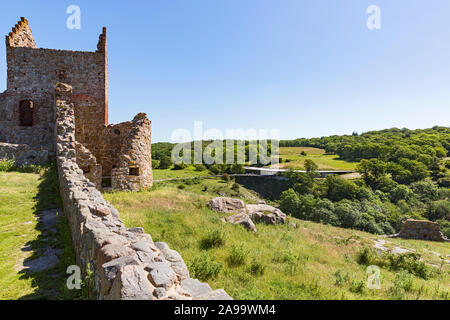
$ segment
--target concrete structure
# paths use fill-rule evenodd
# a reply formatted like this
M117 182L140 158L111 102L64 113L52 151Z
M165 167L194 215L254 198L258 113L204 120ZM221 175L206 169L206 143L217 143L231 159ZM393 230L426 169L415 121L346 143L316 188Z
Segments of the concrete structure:
M284 173L289 171L289 169L266 168L254 167L244 167L246 173L253 174L261 175L262 176L279 176L283 174ZM358 172L357 171L347 170L337 170L333 171L329 170L327 171L322 170L318 171L315 171L321 176L319 177L324 178L329 175L341 175ZM306 171L302 170L291 170L295 172L306 173Z
M99 37L96 52L86 52L37 48L28 21L22 18L6 37L7 65L7 90L0 94L0 156L15 159L19 164L32 163L42 163L55 157L55 139L54 135L55 121L55 107L54 87L57 82L69 83L73 89L72 103L74 104L76 149L78 163L88 178L99 188L110 188L122 190L136 190L152 186L151 153L151 123L144 114L139 114L131 121L113 125L108 123L108 76L107 35L105 27Z

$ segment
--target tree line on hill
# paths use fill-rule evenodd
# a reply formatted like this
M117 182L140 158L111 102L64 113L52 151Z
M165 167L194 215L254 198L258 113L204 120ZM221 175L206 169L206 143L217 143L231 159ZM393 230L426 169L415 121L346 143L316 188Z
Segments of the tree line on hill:
M165 142L152 144L152 167L155 169L167 169L172 168L176 170L185 169L189 164L193 164L200 171L208 169L212 174L220 174L225 173L234 174L244 173L243 162L257 166L263 166L272 160L272 146L269 140L266 144L255 141L232 141L231 143L226 141L215 141L209 140L207 141L201 141L201 147L198 151L195 147L194 142L190 142L179 145ZM207 163L203 160L201 164L195 164L197 158L204 160L204 155L209 154L215 157L216 153L221 151L221 155L216 155L225 163ZM177 146L180 150L180 156L187 160L180 163L174 163L172 160L172 152ZM183 147L190 153L185 158ZM240 142L243 148L238 147ZM232 145L233 151L228 147Z
M409 218L426 219L438 222L446 236L450 238L450 161L445 159L450 150L450 129L442 126L423 130L391 129L370 132L359 135L336 136L308 139L285 140L280 142L280 147L313 147L325 149L327 153L336 153L343 160L359 162L357 168L363 178L350 181L338 176L329 176L323 180L315 179L315 164L310 164L306 174L291 172L287 173L291 188L282 194L280 202L282 210L297 217L343 227L357 229L379 234L387 234L399 231L402 221Z

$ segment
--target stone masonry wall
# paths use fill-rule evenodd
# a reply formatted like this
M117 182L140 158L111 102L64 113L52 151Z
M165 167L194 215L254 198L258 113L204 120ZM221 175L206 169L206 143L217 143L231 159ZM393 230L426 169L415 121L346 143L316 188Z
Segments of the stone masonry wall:
M26 19L22 17L6 38L7 76L7 90L0 95L0 142L12 144L28 144L32 150L38 153L46 149L50 157L54 157L54 100L53 96L54 84L61 81L73 84L73 89L80 102L76 105L83 107L82 101L89 100L88 110L84 109L78 112L83 125L78 126L79 130L77 140L83 143L98 158L97 148L100 129L108 122L107 71L106 29L104 28L97 45L97 52L87 52L37 48L30 28ZM20 103L25 100L32 101L32 126L22 126L20 122Z
M154 243L150 235L144 233L143 228L126 228L119 218L117 210L104 199L93 183L86 178L76 162L76 152L74 106L72 102L72 87L59 83L55 89L56 126L55 130L57 161L60 189L65 214L69 222L77 263L85 273L88 269L92 271L96 292L96 298L113 300L124 299L156 300L171 299L231 299L222 289L212 291L208 284L190 278L188 270L182 258L177 252L172 250L164 243Z
M440 229L439 224L435 223L436 222L417 220L410 219L404 222L403 222L401 230L397 237L408 239L411 239L433 241L449 241L444 236Z

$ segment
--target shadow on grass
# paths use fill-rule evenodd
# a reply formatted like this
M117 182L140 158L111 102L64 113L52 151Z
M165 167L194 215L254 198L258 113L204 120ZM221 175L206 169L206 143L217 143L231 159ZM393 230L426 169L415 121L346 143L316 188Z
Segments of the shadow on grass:
M33 252L24 262L24 268L21 272L21 279L32 279L32 286L36 289L34 293L21 297L20 300L41 300L80 299L80 294L79 290L68 290L66 286L66 282L68 275L66 273L67 267L75 264L75 256L72 244L67 220L62 213L62 210L56 208L62 208L59 193L56 163L52 163L40 168L41 178L36 197L35 215L38 221L36 228L39 232L38 238L32 241L28 242L22 250Z
M249 176L247 177L236 177L236 182L240 184L247 189L252 190L258 193L262 198L269 199L273 201L280 199L282 192L287 190L291 187L289 181L279 180L271 176L261 176L255 177Z

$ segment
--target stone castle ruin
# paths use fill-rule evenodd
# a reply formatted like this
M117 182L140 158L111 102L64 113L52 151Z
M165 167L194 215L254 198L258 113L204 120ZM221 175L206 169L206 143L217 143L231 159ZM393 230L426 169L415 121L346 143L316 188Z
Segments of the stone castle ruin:
M7 65L7 90L0 94L0 158L14 158L18 164L33 163L42 163L55 157L55 101L54 92L55 84L59 82L69 84L73 89L72 101L75 115L75 138L77 162L86 176L98 188L134 191L152 186L151 151L151 123L143 113L138 114L132 121L116 124L108 124L108 68L106 27L101 33L96 52L86 52L37 48L28 21L22 18L6 37Z
M37 163L56 158L60 192L64 214L68 221L77 264L85 275L90 274L94 284L94 298L109 300L158 300L177 299L190 300L231 299L223 289L212 290L208 284L192 278L180 254L161 242L153 242L152 237L141 228L127 228L119 218L119 212L105 200L99 190L107 188L132 191L152 186L151 155L151 124L144 113L138 114L132 121L113 125L108 124L108 71L106 37L106 29L101 33L96 52L82 52L45 49L37 49L27 20L22 18L6 38L8 73L7 90L0 94L0 158L8 157L13 158L19 163Z

